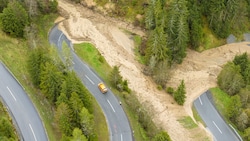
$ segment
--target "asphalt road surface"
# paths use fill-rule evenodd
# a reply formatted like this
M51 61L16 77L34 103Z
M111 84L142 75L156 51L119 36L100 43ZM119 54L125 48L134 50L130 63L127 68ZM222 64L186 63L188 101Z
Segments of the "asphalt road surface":
M194 101L194 105L195 107L202 119L205 123L209 131L213 134L214 138L215 141L239 141L239 139L235 133L232 130L226 123L222 118L211 102L213 100L209 91L208 91L204 93Z
M6 105L9 111L13 117L18 127L18 131L20 132L21 140L28 141L47 141L47 135L45 131L41 120L35 108L27 95L23 89L20 85L2 63L0 61L0 95L2 99Z
M62 32L55 26L51 31L49 37L50 44L57 46L60 53L62 49L62 42L64 41L67 43L71 50L72 56L72 67L85 86L95 98L99 104L103 111L105 115L109 130L110 138L111 141L131 141L133 140L133 136L128 119L123 109L118 100L114 95L110 89L108 91L106 94L102 94L98 88L98 83L102 82L101 78L89 67L82 61L79 58L74 52L72 46L72 44Z

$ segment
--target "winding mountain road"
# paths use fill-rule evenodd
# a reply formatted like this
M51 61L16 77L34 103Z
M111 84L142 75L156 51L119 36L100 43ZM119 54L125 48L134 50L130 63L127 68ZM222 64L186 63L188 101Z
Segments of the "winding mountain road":
M0 96L4 102L4 103L7 107L17 125L18 129L16 129L20 132L20 136L21 140L28 141L48 141L47 135L44 129L44 127L40 118L34 106L27 95L22 87L15 79L5 66L0 62Z
M82 82L85 86L95 98L99 104L103 111L105 115L109 130L110 137L110 141L132 141L133 139L133 135L131 129L130 124L126 115L122 107L117 99L114 95L110 89L106 94L102 94L98 88L98 83L102 82L101 78L89 67L75 54L72 45L71 41L58 29L57 25L51 29L49 36L49 42L57 47L58 47L59 52L62 51L62 43L65 41L71 49L72 59L73 70L75 71Z
M222 118L218 112L215 108L213 104L211 103L212 99L211 93L208 91L204 93L194 101L194 105L197 111L206 125L210 132L213 134L214 138L215 141L240 141L240 140L232 130L226 123Z

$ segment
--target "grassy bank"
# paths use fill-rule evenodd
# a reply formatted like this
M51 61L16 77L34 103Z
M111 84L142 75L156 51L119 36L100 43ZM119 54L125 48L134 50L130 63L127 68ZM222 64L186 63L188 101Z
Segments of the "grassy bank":
M53 118L53 110L51 105L39 91L33 87L30 77L28 73L27 65L27 61L30 49L27 44L28 44L26 40L18 39L11 38L1 31L0 32L0 59L11 71L14 75L20 82L31 99L39 113L47 132L50 141L57 141L58 139L58 135L57 131L54 127ZM40 39L39 39L41 43L43 43L47 42L47 46L48 44L47 35L50 27L52 27L53 23L54 20L57 15L50 15L43 18L42 18L38 21L37 22L39 23L39 27L43 27L43 29L47 29L45 31L41 30L42 32L44 32L39 34Z
M231 122L226 118L225 119L226 115L226 107L228 107L228 105L230 102L231 101L230 96L217 87L213 88L210 89L210 90L212 94L214 103L215 103L215 106L219 112L227 122Z

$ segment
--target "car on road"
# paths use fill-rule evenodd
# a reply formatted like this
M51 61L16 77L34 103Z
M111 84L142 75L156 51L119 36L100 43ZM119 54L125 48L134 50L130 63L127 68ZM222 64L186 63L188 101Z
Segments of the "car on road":
M108 90L105 85L101 82L101 83L98 84L98 87L103 94L106 93L107 93Z

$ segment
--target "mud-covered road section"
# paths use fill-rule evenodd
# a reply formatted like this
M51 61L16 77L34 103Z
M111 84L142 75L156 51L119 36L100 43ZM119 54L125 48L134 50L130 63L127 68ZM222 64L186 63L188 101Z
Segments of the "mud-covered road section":
M187 50L187 56L181 65L177 65L175 69L171 73L171 78L168 83L167 86L177 87L182 79L184 80L186 86L187 98L184 106L179 106L176 104L171 96L162 91L157 90L156 85L151 79L142 73L143 66L136 61L134 54L134 45L131 37L124 32L124 29L142 36L145 34L141 29L134 27L132 25L120 20L105 16L88 8L81 5L77 5L70 3L65 0L58 0L59 6L59 10L62 16L62 17L57 20L64 20L59 25L59 27L73 43L88 42L93 43L106 60L111 66L117 65L120 66L121 75L128 80L130 88L135 91L140 102L145 103L150 107L150 111L154 116L153 120L158 125L167 131L171 137L173 141L198 141L210 139L211 141L211 136L200 123L198 127L191 129L186 129L177 121L184 116L189 116L193 117L191 107L193 102L198 96L211 87L216 86L216 77L225 63L233 58L236 54L245 52L246 51L250 53L250 47L247 42L226 45L199 53L191 50ZM94 1L88 0L89 3Z

